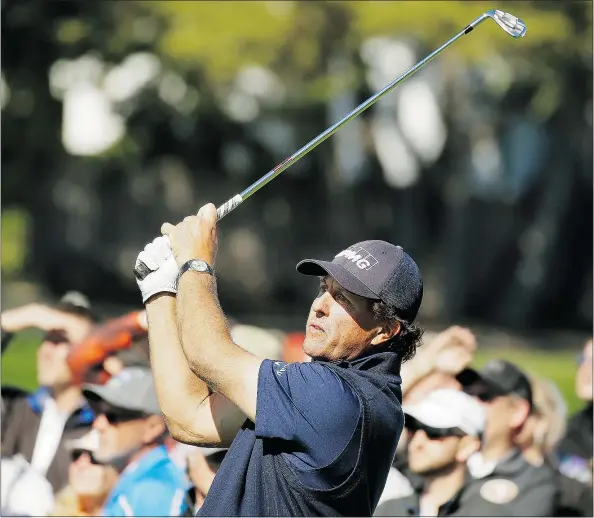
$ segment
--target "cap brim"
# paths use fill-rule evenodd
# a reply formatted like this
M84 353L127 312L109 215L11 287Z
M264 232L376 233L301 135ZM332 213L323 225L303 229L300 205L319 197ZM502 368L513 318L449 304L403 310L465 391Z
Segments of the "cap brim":
M465 368L457 374L456 378L463 387L467 387L478 384L482 384L488 389L496 393L503 395L509 393L495 381L483 375L474 369L470 368Z
M306 259L299 262L296 268L299 273L311 276L321 276L330 275L337 281L340 286L346 290L359 296L372 299L381 300L380 296L374 292L342 266L331 262L312 259Z
M84 397L88 400L91 407L93 407L93 402L97 400L101 400L115 407L127 410L136 411L143 411L138 408L138 404L118 392L111 390L107 386L92 384L84 384L82 392Z

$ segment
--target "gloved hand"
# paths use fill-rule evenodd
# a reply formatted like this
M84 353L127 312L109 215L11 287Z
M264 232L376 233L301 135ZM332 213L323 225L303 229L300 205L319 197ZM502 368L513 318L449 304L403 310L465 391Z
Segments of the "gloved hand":
M176 260L169 243L167 236L160 236L145 246L144 250L139 253L136 262L137 267L141 260L152 272L142 280L136 279L144 304L151 296L162 292L177 293L177 283L179 271Z

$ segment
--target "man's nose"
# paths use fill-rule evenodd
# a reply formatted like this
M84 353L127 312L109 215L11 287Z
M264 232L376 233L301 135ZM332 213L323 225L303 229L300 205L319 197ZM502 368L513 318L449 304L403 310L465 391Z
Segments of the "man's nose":
M104 414L101 414L96 416L93 422L92 428L101 431L101 430L105 430L108 426L109 424L107 419Z
M312 305L312 310L318 315L328 315L329 304L331 297L328 292L324 292L318 297L314 301Z

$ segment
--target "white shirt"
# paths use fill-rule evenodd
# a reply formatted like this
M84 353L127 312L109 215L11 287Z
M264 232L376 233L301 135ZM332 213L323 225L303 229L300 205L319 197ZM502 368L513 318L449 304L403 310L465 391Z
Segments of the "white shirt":
M31 466L39 473L45 475L54 457L63 434L64 427L70 413L61 412L58 408L54 399L48 396L45 402L33 453L32 455Z
M45 477L34 471L24 458L20 454L10 458L3 458L0 465L1 499L3 515L48 516L54 506L54 499L52 487Z

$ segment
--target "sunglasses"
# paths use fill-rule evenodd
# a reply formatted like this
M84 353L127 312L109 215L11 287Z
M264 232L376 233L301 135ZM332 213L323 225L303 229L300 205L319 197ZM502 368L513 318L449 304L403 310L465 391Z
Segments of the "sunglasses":
M425 434L429 440L438 440L449 437L463 437L467 434L457 427L451 428L438 428L421 425L416 423L407 426L407 427L412 437L417 431L422 430Z
M56 329L52 330L48 330L43 336L43 341L49 343L53 345L60 345L64 344L67 345L71 345L71 342L67 335L65 331Z
M82 455L87 454L89 457L91 464L96 465L102 465L102 463L98 461L90 451L82 449L76 449L71 451L71 460L72 462L76 462Z
M142 412L124 409L115 407L105 404L93 404L93 409L96 416L103 415L111 425L115 425L146 418L146 414Z

